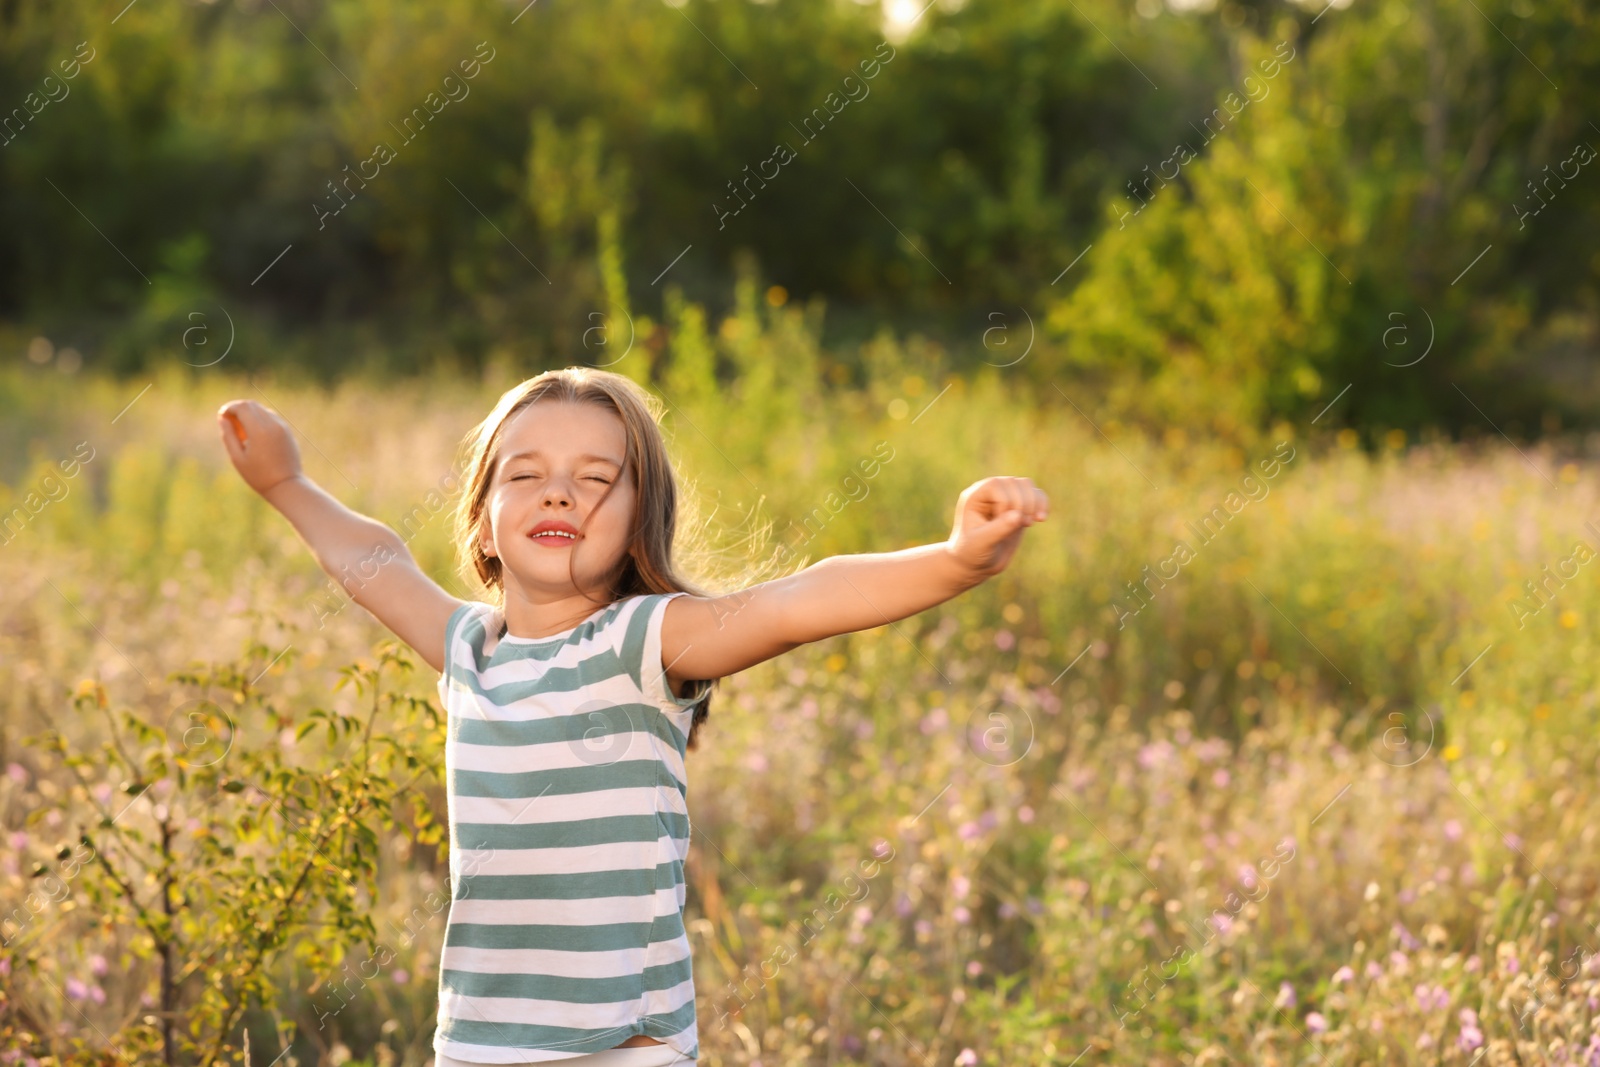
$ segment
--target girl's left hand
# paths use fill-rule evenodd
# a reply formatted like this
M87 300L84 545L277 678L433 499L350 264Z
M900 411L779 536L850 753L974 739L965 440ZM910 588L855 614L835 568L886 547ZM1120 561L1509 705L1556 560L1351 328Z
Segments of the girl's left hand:
M980 480L965 490L958 499L955 524L947 545L950 552L982 580L1004 571L1019 545L1024 528L1047 517L1049 508L1048 497L1027 478L998 476Z

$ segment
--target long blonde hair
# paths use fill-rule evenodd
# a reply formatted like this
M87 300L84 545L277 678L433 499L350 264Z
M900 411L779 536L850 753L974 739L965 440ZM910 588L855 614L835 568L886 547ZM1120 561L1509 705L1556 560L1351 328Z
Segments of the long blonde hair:
M616 413L625 430L624 471L632 471L637 495L634 527L623 557L609 579L607 604L635 595L678 592L707 595L674 571L673 544L680 511L677 482L659 427L661 403L630 379L616 373L585 367L571 367L542 373L507 390L487 417L463 438L466 476L454 521L454 536L463 577L475 577L504 606L504 579L501 560L484 554L480 538L490 486L496 469L506 423L524 409L543 400L590 404ZM708 685L694 712L687 747L695 748L699 726L708 718L712 686ZM622 480L620 474L596 504L598 508Z

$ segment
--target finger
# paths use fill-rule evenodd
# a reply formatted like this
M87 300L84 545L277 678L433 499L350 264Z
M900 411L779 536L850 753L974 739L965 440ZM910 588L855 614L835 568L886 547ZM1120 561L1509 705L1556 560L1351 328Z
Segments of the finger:
M1007 511L1000 479L991 477L983 479L971 486L968 491L971 495L968 504L980 521L989 521Z
M227 416L219 412L217 419L219 434L225 449L230 457L236 464L244 461L244 447Z
M1005 477L1004 482L1006 505L1004 510L1013 516L1015 521L1026 521L1027 517L1023 496L1022 479L1014 477Z
M240 415L234 412L228 412L224 416L229 422L241 445L247 444L248 439L248 434L242 420Z
M231 426L238 437L245 438L249 437L249 428L246 424L248 419L250 427L254 425L252 408L253 402L246 400L233 400L222 405L218 412L219 416Z
M1049 503L1048 498L1044 491L1034 486L1033 493L1035 500L1035 509L1037 520L1042 521L1047 517L1049 512Z

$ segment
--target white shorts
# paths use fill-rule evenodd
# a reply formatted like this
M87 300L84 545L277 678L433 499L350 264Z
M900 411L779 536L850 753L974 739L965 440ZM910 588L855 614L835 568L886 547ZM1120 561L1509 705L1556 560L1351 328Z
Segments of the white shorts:
M553 1060L537 1061L552 1067L695 1067L697 1061L687 1058L666 1044L660 1044L607 1049L600 1052ZM436 1054L433 1067L514 1067L514 1065L487 1065L472 1061L459 1060L444 1054Z

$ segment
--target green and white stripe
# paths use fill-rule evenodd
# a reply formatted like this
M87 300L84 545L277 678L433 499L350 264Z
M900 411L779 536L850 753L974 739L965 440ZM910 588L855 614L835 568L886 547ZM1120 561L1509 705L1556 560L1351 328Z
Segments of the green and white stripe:
M669 692L662 664L660 630L666 602L678 593L635 596L610 604L567 633L537 640L505 635L503 612L489 603L467 602L450 617L446 632L446 667L438 686L448 717L446 760L452 894L442 956L435 1052L463 1061L500 1064L558 1060L608 1049L635 1035L652 1036L692 1060L699 1055L690 947L683 923L684 869L690 834L685 756L693 709L705 688L685 699Z

